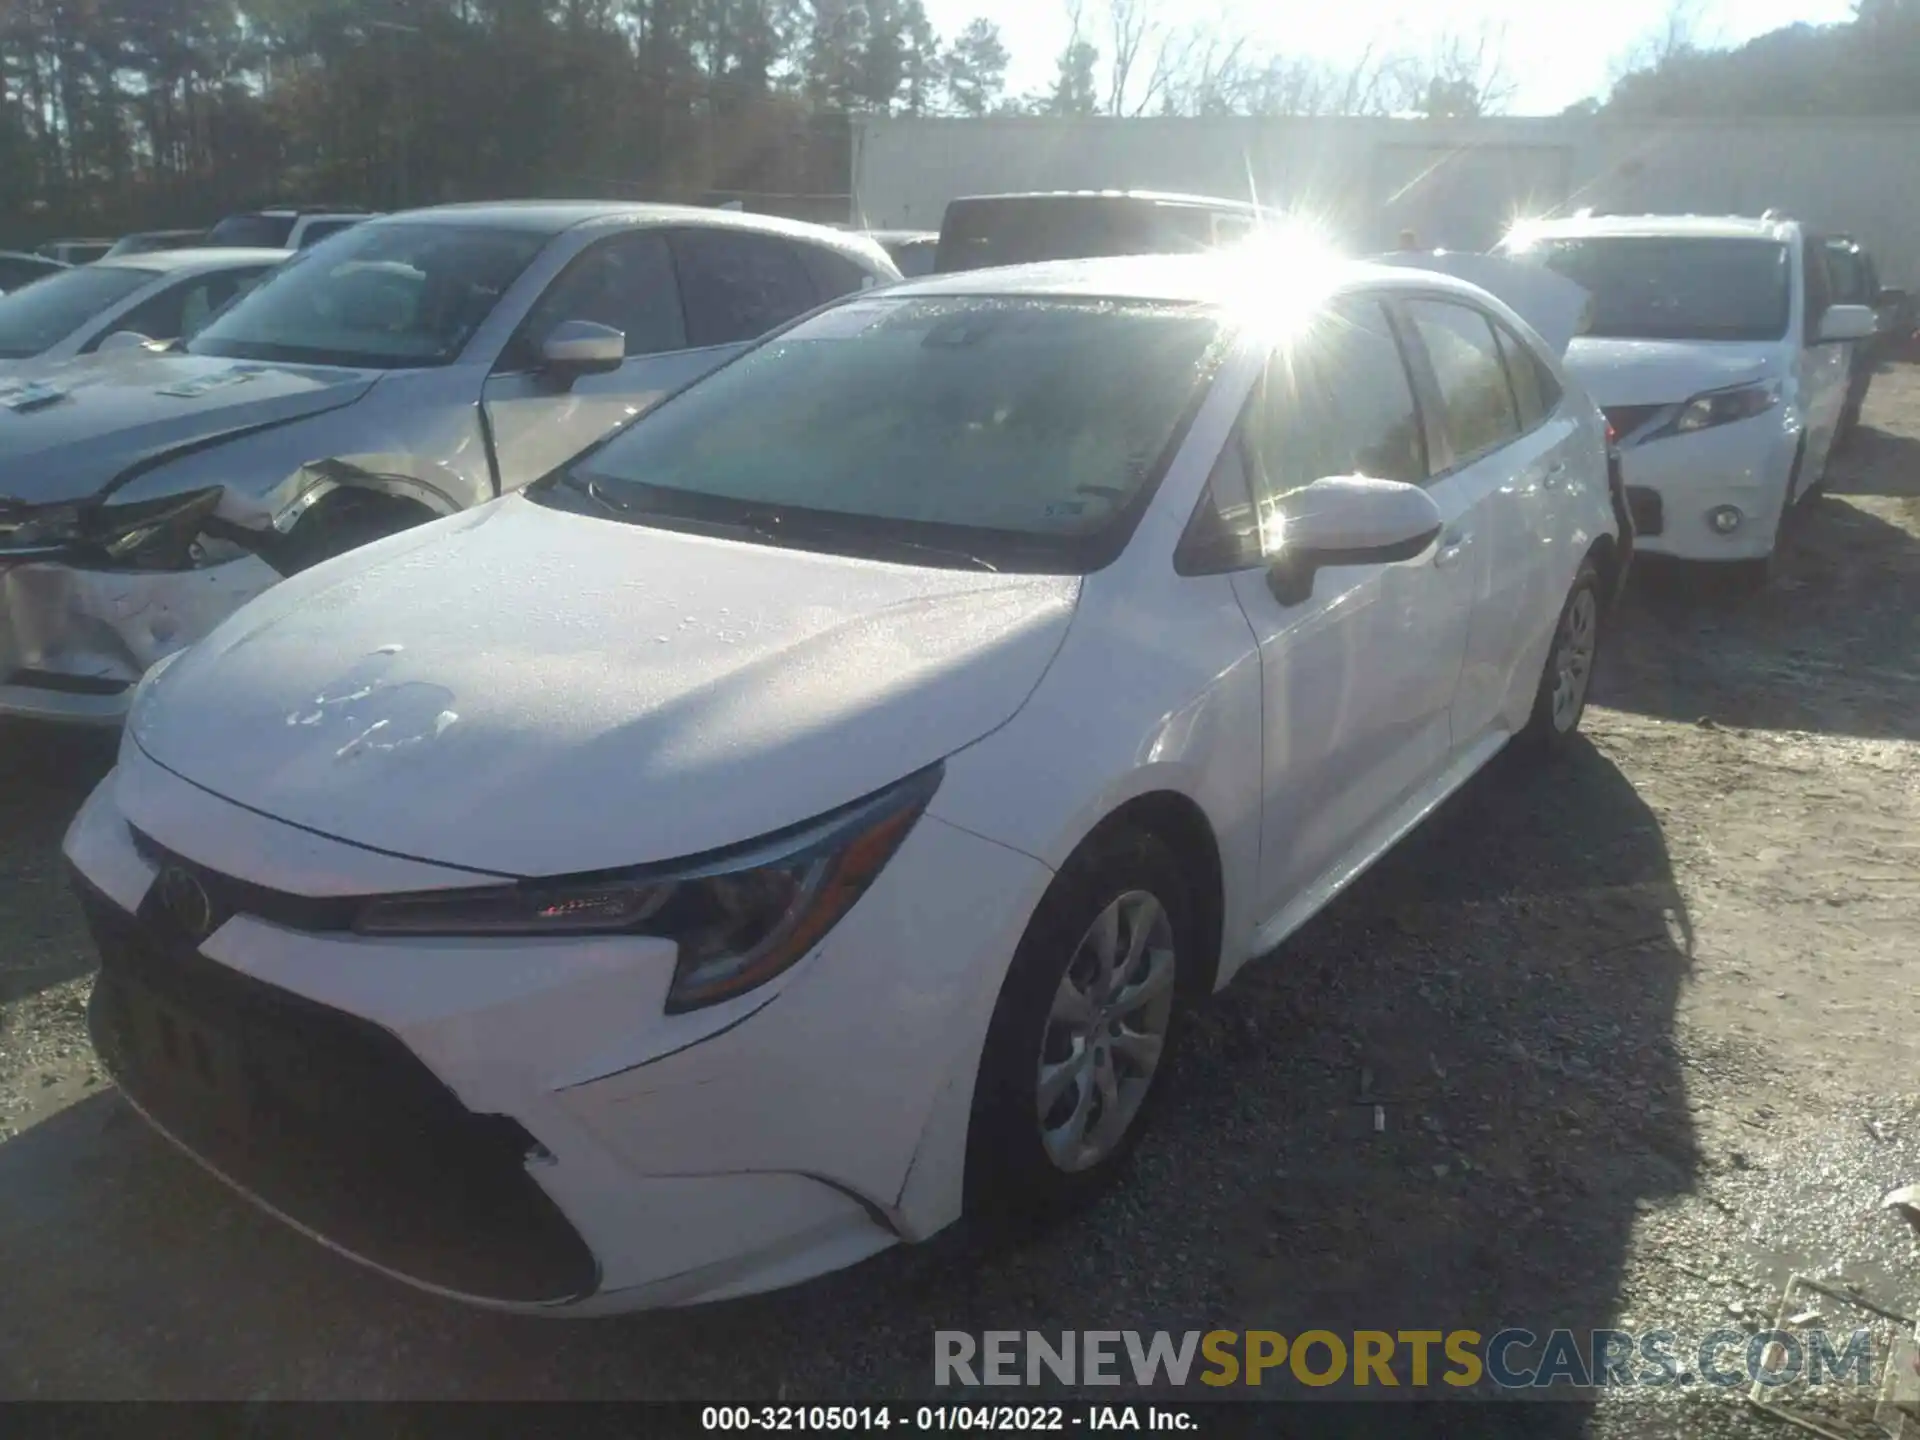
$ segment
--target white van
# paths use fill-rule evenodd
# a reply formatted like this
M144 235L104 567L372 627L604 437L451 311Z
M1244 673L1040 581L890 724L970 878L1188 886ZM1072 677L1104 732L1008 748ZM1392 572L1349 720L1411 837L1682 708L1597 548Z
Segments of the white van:
M1578 283L1593 296L1588 323L1566 352L1565 363L1605 412L1619 448L1640 552L1738 567L1742 580L1764 580L1784 511L1820 484L1846 398L1850 344L1873 336L1877 317L1868 306L1832 303L1822 240L1791 220L1678 216L1608 216L1533 222L1513 231L1500 249L1512 258L1536 260Z

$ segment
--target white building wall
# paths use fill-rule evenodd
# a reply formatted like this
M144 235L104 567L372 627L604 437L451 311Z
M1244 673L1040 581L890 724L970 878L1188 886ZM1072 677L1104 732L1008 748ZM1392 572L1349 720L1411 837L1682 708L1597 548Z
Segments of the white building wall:
M1920 287L1920 118L1622 122L1580 118L1425 121L1326 117L1290 119L867 119L854 122L852 177L856 220L873 227L935 229L947 201L961 195L1028 190L1134 188L1254 198L1319 215L1357 249L1386 248L1410 228L1424 247L1479 248L1519 214L1591 204L1596 210L1755 214L1777 207L1817 228L1854 233L1878 257L1885 282Z

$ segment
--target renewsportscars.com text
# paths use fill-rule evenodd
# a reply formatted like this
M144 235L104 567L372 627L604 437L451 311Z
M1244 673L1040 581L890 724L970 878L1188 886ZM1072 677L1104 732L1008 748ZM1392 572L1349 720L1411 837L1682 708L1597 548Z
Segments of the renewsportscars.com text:
M1198 1331L934 1332L934 1378L937 1386L1096 1385L1258 1387L1264 1382L1366 1388L1474 1387L1487 1382L1501 1389L1702 1386L1725 1388L1801 1383L1872 1387L1876 1373L1871 1332L1716 1330L1689 1341L1671 1331L1555 1330L1542 1334L1514 1326L1486 1334L1471 1329L1330 1332Z

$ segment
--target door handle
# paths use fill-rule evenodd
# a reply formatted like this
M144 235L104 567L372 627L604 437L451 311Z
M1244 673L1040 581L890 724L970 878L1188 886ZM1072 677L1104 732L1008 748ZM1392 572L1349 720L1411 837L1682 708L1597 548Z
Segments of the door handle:
M1442 536L1439 549L1434 558L1434 566L1441 569L1452 568L1458 564L1467 548L1472 544L1472 532L1457 531L1447 533Z

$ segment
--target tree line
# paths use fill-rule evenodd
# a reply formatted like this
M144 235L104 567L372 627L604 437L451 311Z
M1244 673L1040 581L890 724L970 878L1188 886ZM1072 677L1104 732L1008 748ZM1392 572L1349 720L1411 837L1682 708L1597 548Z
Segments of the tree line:
M995 25L977 18L949 36L936 33L921 0L0 0L0 247L65 233L201 224L226 211L280 200L386 208L487 196L603 195L742 203L831 219L844 216L850 115L1469 115L1499 111L1513 93L1496 31L1450 36L1416 53L1371 48L1345 67L1266 51L1215 18L1166 0L1064 0L1068 31L1050 82L1031 94L1008 93L1009 50ZM1690 0L1677 0L1667 23L1630 56L1604 109L1632 114L1909 111L1920 104L1920 0L1865 0L1851 25L1783 30L1736 51L1716 51L1696 41Z

